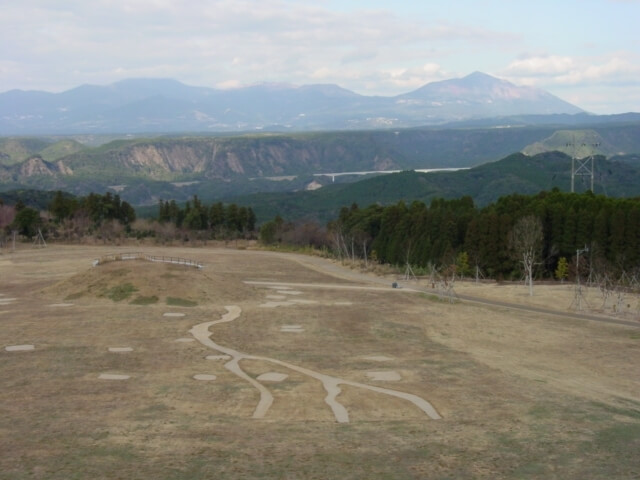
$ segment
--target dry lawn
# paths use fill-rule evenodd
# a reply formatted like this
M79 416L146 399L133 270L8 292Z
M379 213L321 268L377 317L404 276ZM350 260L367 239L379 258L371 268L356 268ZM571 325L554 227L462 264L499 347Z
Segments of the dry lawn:
M0 255L0 479L229 479L233 478L324 479L499 479L640 478L640 327L616 325L461 302L454 304L434 300L433 296L390 287L393 279L360 275L323 259L248 250L143 247L146 254L182 256L206 263L203 270L140 261L118 262L92 267L92 260L104 254L132 250L121 247L52 246L40 250L26 247ZM242 360L241 366L253 379L270 372L289 375L283 382L262 381L275 398L264 419L251 418L259 398L257 390L224 367L226 360L205 358L219 353L197 342L175 341L190 337L189 329L199 323L220 319L228 305L238 305L243 311L237 320L211 327L213 341L241 352L279 360L336 377L414 394L431 402L443 418L434 421L407 401L345 385L337 399L349 411L350 423L338 423L324 400L326 394L320 382L298 372L260 360ZM573 299L571 287L536 287L534 299L527 297L525 287L458 285L458 292L566 310ZM290 287L297 295L245 281L308 284ZM370 372L397 372L400 381L371 380ZM302 302L274 307L263 306L273 295ZM34 344L34 351L5 351L6 346ZM129 380L103 380L101 374L130 375ZM340 288L366 285L387 288L380 290ZM216 375L213 381L194 380L197 374ZM132 352L110 352L109 347L132 347ZM281 331L285 325L300 325L300 331Z

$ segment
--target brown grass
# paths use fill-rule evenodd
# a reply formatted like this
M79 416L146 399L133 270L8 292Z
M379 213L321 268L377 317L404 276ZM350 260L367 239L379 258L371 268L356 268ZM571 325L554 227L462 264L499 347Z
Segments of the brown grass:
M276 308L261 307L273 290L245 284L244 280L351 285L365 277L322 259L247 250L144 248L151 255L171 254L205 262L204 270L141 262L117 262L93 268L90 261L119 248L51 246L40 250L26 249L0 255L0 293L19 300L0 307L0 478L82 479L87 478L167 479L254 478L392 478L633 478L640 474L640 336L636 328L459 303L452 305L407 292L302 288L300 298L317 302ZM200 344L175 342L197 323L219 319L226 305L240 305L243 314L236 321L212 327L214 341L243 352L274 358L353 381L375 384L416 394L432 402L444 418L435 422L405 401L346 386L338 398L350 413L350 424L337 424L323 399L326 394L320 383L300 374L263 361L244 361L241 366L253 377L272 370L290 375L283 383L266 383L276 401L264 419L251 419L258 392L224 368L224 362L204 358L216 353ZM536 288L534 299L526 299L524 287L458 286L467 293L510 300L563 306L572 299L566 288ZM392 369L403 377L399 382L372 382L365 373ZM127 283L136 289L129 299L115 302L104 292ZM100 373L129 374L130 381L108 381L97 379ZM35 344L33 352L5 352L4 345ZM166 305L167 297L198 303L190 308ZM303 325L303 333L282 333L281 325ZM217 374L215 382L197 382L193 374ZM132 346L132 353L109 353L109 346ZM138 297L159 299L144 305L129 304ZM393 359L383 363L364 358L380 354ZM163 317L168 310L186 313L184 317ZM390 276L369 279L390 286ZM66 302L75 304L66 308L49 305Z

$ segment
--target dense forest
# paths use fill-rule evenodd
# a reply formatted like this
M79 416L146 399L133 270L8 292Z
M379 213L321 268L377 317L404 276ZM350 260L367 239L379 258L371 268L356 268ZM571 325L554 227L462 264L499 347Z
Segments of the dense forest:
M244 234L255 231L256 218L253 210L249 207L239 206L233 203L225 205L220 201L209 206L203 204L198 197L194 196L191 201L187 201L183 209L174 200L168 201L161 200L159 206L159 212L157 220L162 223L172 223L178 228L194 231L210 231L214 237L218 237L233 234Z
M435 199L429 205L418 201L407 204L402 201L389 206L373 205L362 209L355 204L342 208L337 219L329 223L325 232L312 224L293 225L278 217L262 226L260 236L263 243L288 243L302 245L325 246L343 258L359 259L400 266L410 265L414 268L449 270L461 275L481 274L493 278L522 278L523 268L521 238L533 237L531 248L533 274L538 277L563 278L575 274L576 268L615 274L634 271L640 266L640 198L619 199L586 193L565 193L554 190L534 195L508 195L483 208L476 207L470 196L452 200ZM577 250L584 250L580 265L575 265ZM533 220L527 224L523 219Z
M565 193L555 190L530 196L516 194L504 197L482 209L476 208L470 196L454 200L433 200L429 206L419 201L406 205L403 201L387 207L376 205L361 209L356 205L342 209L338 218L329 225L334 246L345 255L373 258L380 262L401 265L408 264L423 267L430 265L445 267L454 265L465 274L477 266L487 276L494 278L514 277L520 274L520 252L514 250L513 232L521 218L532 217L539 220L540 235L535 250L538 276L553 277L561 260L574 259L578 250L584 249L592 266L619 272L635 270L640 264L640 198L618 199L595 195L589 192L580 194ZM523 236L528 232L518 231L518 236Z

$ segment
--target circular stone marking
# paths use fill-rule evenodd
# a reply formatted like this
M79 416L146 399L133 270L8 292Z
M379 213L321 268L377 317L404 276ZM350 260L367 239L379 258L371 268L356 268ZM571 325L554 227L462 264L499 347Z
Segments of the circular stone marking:
M304 332L304 328L300 325L282 325L280 329L281 332L290 333L299 333Z
M184 317L185 315L185 313L177 312L168 312L163 314L164 317Z
M55 304L51 304L48 306L53 307L67 307L75 305L72 303L57 303Z
M31 351L35 349L35 345L33 345L27 344L23 345L5 346L5 350L10 352L15 351Z
M133 351L133 348L129 347L109 347L108 350L110 352L129 352Z
M374 371L372 372L367 372L367 376L372 380L377 381L397 381L401 379L400 374L394 371Z
M227 360L231 358L231 356L227 355L210 355L206 357L204 357L208 360Z
M110 374L104 373L99 375L99 379L110 380L126 380L130 378L130 376L129 375L117 374Z
M371 356L367 356L363 357L363 359L368 360L379 362L384 362L393 360L393 358L381 355L375 355Z
M175 342L186 343L194 342L196 340L192 338L179 338L175 340Z
M288 378L288 375L286 374L275 372L268 372L258 376L257 379L259 381L276 382L280 382Z
M280 302L274 301L270 301L263 304L259 305L260 307L265 308L274 308L284 306L290 306L295 304L292 302L284 301Z
M197 374L193 376L194 379L202 381L211 381L216 380L217 376L212 374Z

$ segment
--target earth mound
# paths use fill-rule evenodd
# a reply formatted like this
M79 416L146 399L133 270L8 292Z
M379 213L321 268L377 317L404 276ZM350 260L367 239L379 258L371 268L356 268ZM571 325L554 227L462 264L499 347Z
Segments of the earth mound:
M68 301L79 302L100 299L108 301L147 305L159 303L186 307L206 304L223 300L233 301L241 297L240 291L245 287L240 281L227 276L180 265L147 262L142 260L117 261L95 266L44 289L43 293Z

